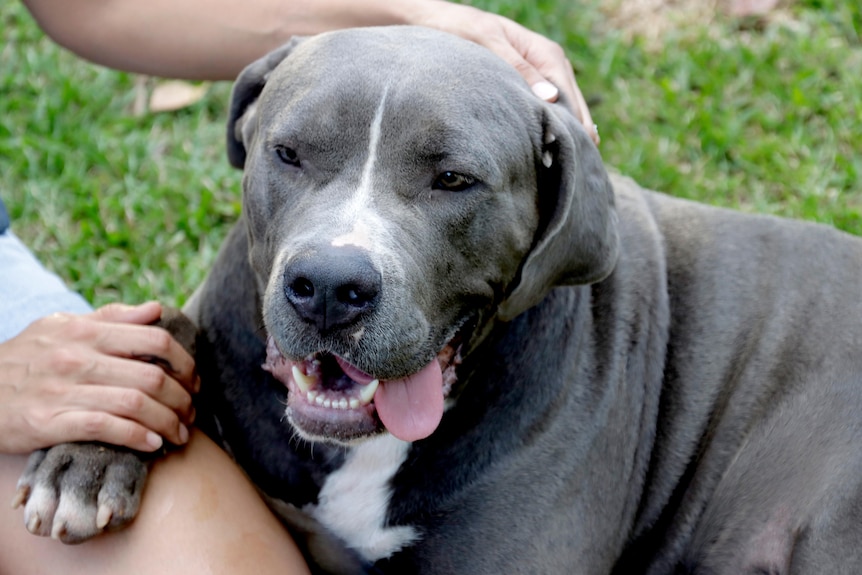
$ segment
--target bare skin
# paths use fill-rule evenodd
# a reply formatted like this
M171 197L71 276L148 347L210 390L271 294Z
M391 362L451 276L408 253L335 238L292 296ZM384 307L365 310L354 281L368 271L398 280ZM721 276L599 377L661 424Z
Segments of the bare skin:
M70 575L92 575L124 573L137 575L194 574L230 575L306 574L308 569L293 541L240 470L219 447L198 431L193 431L186 448L156 463L151 472L139 515L131 525L124 530L103 535L81 545L69 546L50 539L33 536L23 528L20 512L0 504L0 572L18 575L43 575L59 573ZM0 492L12 496L27 456L0 455Z
M146 2L132 2L128 0L24 0L27 6L42 27L55 41L86 59L114 68L153 75L194 79L233 80L245 65L273 49L294 35L309 35L347 27L401 24L422 25L453 33L485 46L516 68L541 98L555 102L561 91L597 144L599 140L590 113L565 54L558 44L506 18L471 7L438 0L317 0L310 2L271 0L237 3L230 0L150 0Z

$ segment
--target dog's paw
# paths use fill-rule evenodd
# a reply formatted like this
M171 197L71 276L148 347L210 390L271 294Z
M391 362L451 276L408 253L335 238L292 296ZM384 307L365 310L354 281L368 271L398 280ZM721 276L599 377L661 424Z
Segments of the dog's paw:
M24 519L26 527L31 533L54 538L66 543L82 542L104 531L121 528L132 520L138 512L141 495L147 474L147 465L137 453L96 443L68 443L33 452L19 481L13 507L24 506Z

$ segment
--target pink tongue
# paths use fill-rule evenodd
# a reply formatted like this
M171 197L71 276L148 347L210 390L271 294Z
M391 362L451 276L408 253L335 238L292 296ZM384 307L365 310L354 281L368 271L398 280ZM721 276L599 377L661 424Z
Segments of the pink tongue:
M410 442L426 438L434 432L442 419L444 404L442 385L442 373L439 363L436 358L418 373L399 380L382 380L374 396L374 402L379 417L388 431L397 438Z

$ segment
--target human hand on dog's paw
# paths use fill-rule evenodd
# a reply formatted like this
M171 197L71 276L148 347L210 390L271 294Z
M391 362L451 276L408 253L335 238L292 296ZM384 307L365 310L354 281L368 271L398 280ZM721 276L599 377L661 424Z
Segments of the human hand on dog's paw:
M66 543L80 543L104 531L118 529L129 523L137 514L147 473L147 465L136 452L94 443L68 443L36 451L32 454L18 483L17 492L12 502L13 508L24 506L24 521L27 529L33 534L52 537Z
M162 438L175 444L185 443L193 414L191 394L198 384L193 357L182 345L194 342L195 328L188 319L189 328L150 325L171 314L155 301L137 306L112 304L85 315L57 314L37 320L16 337L0 344L0 453L25 453L51 445L73 441L101 441L143 451L152 451L162 446Z

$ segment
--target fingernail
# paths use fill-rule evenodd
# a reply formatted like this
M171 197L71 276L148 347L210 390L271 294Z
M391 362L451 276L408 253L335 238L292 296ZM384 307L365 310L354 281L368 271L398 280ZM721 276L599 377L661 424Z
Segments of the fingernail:
M146 443L154 449L159 449L163 444L163 439L157 434L153 432L149 431L146 436Z
M179 429L179 433L180 441L183 445L187 442L189 437L189 433L188 429L184 424L180 424Z
M541 81L532 85L531 88L532 92L538 97L546 101L554 101L558 96L559 92L556 86L546 81Z

